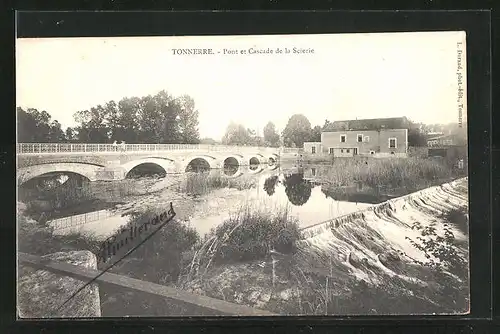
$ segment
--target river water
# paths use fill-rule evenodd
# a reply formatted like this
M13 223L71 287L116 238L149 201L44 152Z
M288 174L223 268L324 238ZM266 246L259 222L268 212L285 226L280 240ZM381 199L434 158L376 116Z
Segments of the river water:
M133 204L136 210L140 210L142 203L163 205L174 198L174 207L178 213L178 219L197 230L202 236L230 217L239 213L244 208L274 212L281 211L286 209L288 214L298 220L301 227L307 227L334 218L367 208L374 203L365 203L357 199L337 200L316 181L314 177L315 166L303 166L299 167L291 165L274 168L262 167L243 168L231 171L225 170L211 170L212 175L220 174L224 178L231 179L233 185L243 179L242 184L253 184L250 189L240 189L233 187L226 187L212 190L200 196L191 197L183 195L168 182L174 177L168 175L149 188L155 190L154 195L135 196L132 200L123 199L128 207ZM90 233L99 238L104 238L128 221L128 216L124 216L120 213L97 221L90 222L75 227L56 230L55 234L66 234L74 232ZM145 181L137 179L138 183ZM184 176L175 176L180 179Z

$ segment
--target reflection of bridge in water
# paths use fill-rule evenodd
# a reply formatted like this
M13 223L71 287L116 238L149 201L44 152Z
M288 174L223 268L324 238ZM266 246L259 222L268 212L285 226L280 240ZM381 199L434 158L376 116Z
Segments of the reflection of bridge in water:
M298 149L239 146L204 145L160 144L129 144L123 145L101 144L50 144L25 143L17 145L17 160L18 184L22 184L31 179L50 174L64 174L71 173L78 174L91 181L103 180L104 181L121 180L134 175L145 169L156 169L159 174L173 174L202 169L223 169L236 166L241 167L246 165L251 172L258 173L263 166L279 164L280 158L293 156L297 153Z

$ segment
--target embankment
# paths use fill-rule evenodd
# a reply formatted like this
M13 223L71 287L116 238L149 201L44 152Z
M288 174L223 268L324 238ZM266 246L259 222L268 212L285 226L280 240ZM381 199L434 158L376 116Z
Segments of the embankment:
M303 255L310 262L313 257L315 266L327 265L331 267L332 256L339 269L343 267L360 279L375 282L379 276L378 271L391 275L399 274L388 262L400 263L407 262L424 265L442 265L443 269L450 271L456 263L445 263L459 259L463 260L467 272L468 264L468 182L466 177L442 185L429 188L373 206L363 211L350 214L311 226L302 230L304 238L298 243ZM454 255L457 259L446 259L446 255ZM446 249L450 254L439 252ZM414 272L412 279L417 278Z
M253 305L281 314L437 314L464 313L468 311L469 292L468 271L468 204L467 177L439 186L429 188L373 206L363 211L344 216L303 229L303 239L297 242L297 252L289 256L269 257L261 260L213 267L200 276L182 284L185 289L234 302Z

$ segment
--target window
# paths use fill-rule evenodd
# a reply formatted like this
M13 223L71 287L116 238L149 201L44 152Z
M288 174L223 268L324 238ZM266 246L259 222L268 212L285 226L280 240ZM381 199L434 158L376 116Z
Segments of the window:
M346 149L346 153L350 153L350 149Z
M312 168L311 170L312 174L312 176L316 176L316 168Z
M356 155L358 154L358 149L356 148L353 149L353 154Z
M340 135L340 141L341 143L345 143L346 141L346 135Z
M364 138L364 142L369 142L370 137L369 136L365 136Z
M397 148L397 139L395 138L389 138L389 148Z
M370 154L373 155L376 153L374 151L370 151Z
M357 137L357 142L363 142L363 135L362 134L358 134Z
M393 151L391 151L391 155L394 155L396 153Z
M334 148L329 148L329 154L333 154L334 152Z
M343 149L340 150L342 154L344 151Z
M311 153L314 154L316 153L316 148L314 145L311 149Z

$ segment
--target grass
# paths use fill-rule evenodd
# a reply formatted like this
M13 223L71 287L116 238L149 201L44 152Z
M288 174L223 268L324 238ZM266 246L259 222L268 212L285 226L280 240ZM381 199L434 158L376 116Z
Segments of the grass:
M298 160L302 163L307 164L326 164L330 165L334 163L334 159L332 155L324 154L307 154L303 153L301 158L299 154L299 156Z
M414 246L425 252L440 256L443 264L448 261L446 265L425 266L418 263L400 263L393 270L413 277L411 270L418 272L417 277L423 276L422 271L428 271L426 282L437 282L428 288L416 282L404 280L397 276L390 276L380 270L373 269L381 283L368 282L356 279L338 264L325 265L323 260L305 255L296 244L301 238L296 220L291 217L287 209L271 210L247 206L213 230L202 240L196 231L180 223L173 221L111 271L127 276L166 285L182 285L195 279L213 283L206 274L212 269L230 268L262 261L269 262L271 249L280 253L287 258L280 260L277 272L281 277L278 284L282 288L285 283L291 292L287 301L278 297L279 289L273 285L268 289L275 289L274 296L265 308L286 314L330 315L367 314L453 313L459 310L467 310L468 283L466 265L450 245L455 245L454 235L448 233L446 238L436 239L433 231L419 226L414 227L423 235L434 237L434 243L421 242ZM175 303L165 303L147 295L100 284L100 291L103 315L155 315L195 313L201 312ZM94 250L97 245L91 237L78 234L58 237L53 235L49 229L20 215L19 226L20 251L42 255L70 248ZM451 223L463 225L465 210L457 209L443 215ZM130 223L140 224L151 219L159 211L148 211L131 216ZM206 294L220 297L220 291L215 286ZM321 272L310 271L315 265L321 267ZM230 287L225 296L231 301L231 291ZM242 287L253 283L243 279ZM451 267L453 276L447 273ZM367 229L358 232L367 234Z
M387 315L429 313L441 311L439 305L423 296L415 293L423 294L422 288L415 284L410 284L395 277L383 275L384 284L377 285L371 284L363 280L352 279L348 281L344 281L341 285L336 282L335 278L331 277L296 271L293 275L300 290L296 289L286 304L280 304L278 310L286 314L301 315Z
M185 267L194 246L199 243L200 237L196 230L174 220L170 222L138 248L133 253L112 269L113 271L127 276L145 280L160 284L167 284L176 282L183 267ZM144 212L132 215L126 227L132 224L137 226L141 225L147 221L151 221L154 216L158 215L160 210L151 210Z
M18 251L41 256L61 251L88 250L94 253L99 249L100 244L92 234L88 233L76 233L68 235L55 235L50 227L35 221L24 213L25 209L21 207L18 211L17 217L18 233Z
M81 202L88 202L94 200L95 198L90 190L87 182L85 182L81 185L78 184L78 180L74 177L70 177L65 183L56 186L54 182L48 183L48 187L36 187L33 182L29 182L19 188L19 198L27 204L25 212L30 215L36 216L37 220L43 211L55 211L78 206Z
M76 180L70 178L67 182L57 188L45 191L29 190L21 186L19 198L26 203L26 207L25 214L39 221L54 219L96 211L113 207L117 204L123 203L123 198L128 196L141 195L148 193L147 187L149 183L154 182L154 179L144 179L140 181L129 179L112 182L97 181L93 182L85 182L80 186L76 186Z
M191 262L190 252L195 244L199 243L199 236L196 231L177 222L172 221L124 260L110 271L115 273L160 284L169 284L177 281L182 268L187 266ZM50 227L35 221L25 214L25 206L19 202L17 215L18 229L18 251L41 256L61 251L88 250L96 255L102 243L91 234L74 233L66 235L55 235ZM161 316L173 312L182 315L187 310L193 314L201 312L199 309L189 311L189 305L181 305L175 302L164 302L162 298L111 286L99 283L102 311L104 316L116 315L121 317L125 314L150 315L155 313L150 311L157 308ZM152 218L156 211L149 211L131 216L129 224L140 224Z
M271 298L262 308L281 314L335 315L431 314L436 313L445 314L466 313L469 309L469 299L467 249L463 243L455 238L451 225L463 231L468 224L466 207L448 211L439 217L444 228L444 236L437 235L432 223L428 226L417 224L412 228L421 234L412 245L423 254L438 260L425 263L416 261L403 252L393 254L389 252L390 244L367 224L351 224L332 232L338 241L325 248L321 248L325 240L318 238L318 244L309 244L303 248L303 242L296 243L300 237L292 238L294 246L287 257L281 259L276 268L279 277L275 286L273 265L272 285L269 265L269 240L266 236L267 226L261 224L259 211L243 211L212 232L199 249L192 264L191 276L187 276L186 281L192 280L193 285L185 284L186 288L199 289L211 297L224 298L232 302L242 302L239 295L243 294L245 304L256 288L262 294L271 294ZM351 262L352 252L359 254L376 253L385 268L360 255ZM368 277L367 281L357 279L351 265ZM280 297L284 291L288 292L288 298ZM262 269L256 264L267 263ZM342 254L347 254L348 266ZM269 235L274 235L271 227Z
M178 190L189 194L198 196L206 194L215 189L228 188L233 188L239 190L249 189L254 187L258 184L255 178L243 176L235 178L229 177L217 172L213 173L209 172L204 172L200 173L186 173L186 177L180 184Z
M424 225L416 222L411 228L420 232L420 236L414 240L407 238L414 247L423 253L429 262L425 263L415 260L404 253L390 257L388 262L383 264L395 273L415 278L419 278L429 286L423 286L412 280L405 280L400 276L391 276L381 271L377 272L379 283L370 283L353 279L343 281L333 275L316 275L309 273L304 273L299 269L294 269L292 274L302 291L294 296L294 303L286 305L287 311L296 314L378 314L445 313L467 312L469 300L467 248L455 238L450 225L462 230L468 223L466 208L457 208L442 214L444 232L442 236L438 235L434 224ZM301 260L310 264L315 259L307 257ZM336 271L330 260L330 272ZM292 268L302 268L303 264L299 263Z
M218 265L231 264L266 259L274 251L284 254L293 254L296 250L296 241L301 239L298 222L290 216L287 208L272 212L262 209L252 209L248 206L241 209L238 213L210 231L199 244L185 275L188 281L199 274L206 273L211 265Z
M426 159L412 158L395 158L393 159L370 159L366 160L356 159L339 159L335 160L333 167L320 174L320 178L326 183L332 186L349 186L358 183L371 187L376 188L381 185L391 188L406 188L413 191L430 186L434 182L445 179L451 179L452 175L451 169L445 165L436 161Z
M172 221L112 271L116 273L161 284L183 284L196 280L208 280L214 269L232 268L261 261L269 261L272 250L284 254L288 260L280 260L281 272L294 292L287 301L275 297L266 307L272 311L293 314L368 314L451 313L461 310L467 310L468 298L468 267L461 254L456 251L457 243L453 234L449 232L439 239L434 230L418 225L413 227L421 232L422 239L414 240L414 247L441 260L430 267L416 261L409 263L398 260L398 266L390 270L432 283L431 287L423 287L415 281L407 281L395 276L390 276L380 270L375 272L382 284L356 280L348 270L338 264L330 265L313 257L304 257L296 242L301 238L296 220L291 217L286 207L278 210L246 206L209 233L206 237L201 238L196 231L180 223ZM42 255L70 248L94 250L96 244L90 235L54 236L47 227L41 226L21 215L19 226L20 251ZM117 317L120 310L133 309L137 315L163 314L178 306L143 301L150 296L133 293L128 293L101 285L102 307ZM192 191L197 191L206 184L207 189L229 186L225 177L199 174L187 177L183 187L187 188L187 182L193 182ZM354 230L353 240L363 244L369 250L377 253L386 245L370 232L367 226ZM465 231L468 225L466 209L460 208L445 213L441 218L457 228ZM159 211L148 211L131 216L130 223L140 224L151 219ZM251 285L251 281L243 280L240 290ZM322 268L320 273L308 270L315 265ZM329 256L321 253L320 257Z

